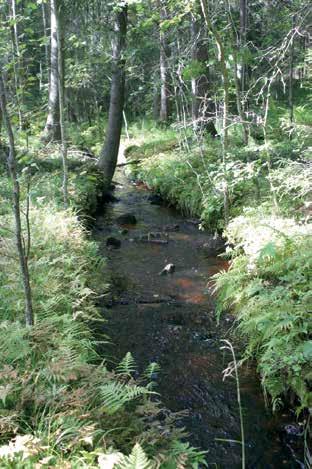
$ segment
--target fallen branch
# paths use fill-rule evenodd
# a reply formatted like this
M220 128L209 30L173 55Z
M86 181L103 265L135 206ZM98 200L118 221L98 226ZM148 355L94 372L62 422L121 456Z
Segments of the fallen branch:
M141 163L141 160L132 160L134 161L130 161L126 163L121 163L117 164L117 167L121 167L126 166L132 164L137 164Z

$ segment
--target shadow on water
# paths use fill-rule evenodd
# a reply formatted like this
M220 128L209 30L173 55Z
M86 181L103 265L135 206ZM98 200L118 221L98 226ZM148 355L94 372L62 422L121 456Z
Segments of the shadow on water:
M213 298L205 293L207 281L211 275L227 267L226 262L217 257L205 257L201 248L207 236L175 210L167 207L152 205L148 200L148 193L144 185L129 182L122 172L118 172L115 192L118 202L107 205L104 213L98 216L94 232L95 239L99 242L100 250L108 260L108 266L116 295L105 306L105 317L109 320L104 330L112 338L112 344L106 352L118 360L130 350L142 370L150 361L157 361L161 367L158 389L165 405L173 411L188 410L188 416L184 418L183 423L190 435L189 439L192 444L208 451L207 458L212 467L225 468L240 468L241 452L239 444L217 441L217 439L240 440L240 425L234 380L222 381L222 372L232 358L220 350L221 340L227 337L234 320L229 316L223 316L220 326L216 324ZM266 409L257 376L253 368L244 368L240 373L246 440L247 468L294 468L303 467L296 459L294 449L297 442L288 440L282 431L290 421L287 415L275 417ZM138 224L125 227L116 224L116 217L127 212L135 214ZM118 238L121 242L121 249L110 249L105 245L108 236ZM175 264L175 272L164 276L158 275L167 263ZM159 239L165 232L164 241L146 242L146 234L156 232Z

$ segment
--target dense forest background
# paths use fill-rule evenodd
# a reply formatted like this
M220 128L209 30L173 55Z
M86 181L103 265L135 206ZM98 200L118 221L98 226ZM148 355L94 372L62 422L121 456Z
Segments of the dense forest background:
M112 372L101 361L97 345L108 339L94 332L103 319L96 308L96 299L110 288L99 280L106 268L98 258L96 244L87 236L86 227L111 186L119 155L126 157L125 170L189 216L200 219L200 228L228 242L224 256L232 262L229 270L218 273L210 286L218 300L217 314L230 309L236 316L237 334L245 344L244 360L255 358L267 401L276 413L286 405L294 408L302 424L306 467L311 463L309 423L312 404L311 247L312 47L312 3L305 0L145 0L116 1L96 0L0 0L0 298L0 467L168 467L199 467L206 462L204 453L189 446L171 413L159 420L159 403L153 399L155 364L151 364L142 377L137 377L130 353Z

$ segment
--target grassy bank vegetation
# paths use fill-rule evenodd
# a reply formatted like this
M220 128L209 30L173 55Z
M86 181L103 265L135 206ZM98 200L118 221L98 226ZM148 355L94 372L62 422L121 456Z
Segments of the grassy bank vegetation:
M179 440L183 433L175 427L176 417L161 407L151 379L156 365L152 364L141 377L134 379L135 363L129 353L114 372L107 367L103 356L99 355L99 346L109 340L105 335L105 320L95 306L97 298L105 292L105 262L98 256L96 244L91 240L83 224L95 210L97 199L100 194L100 179L93 165L84 161L80 153L77 159L78 147L73 147L69 155L69 188L71 207L63 210L61 186L62 180L59 149L56 144L43 149L38 142L32 142L29 151L23 151L23 140L18 142L20 181L22 191L23 231L25 244L29 246L29 265L36 325L30 328L24 325L24 299L14 238L14 227L11 204L11 186L4 165L0 177L0 297L0 466L4 468L38 468L43 467L74 468L90 467L153 468L158 460L164 468L177 467L178 461L183 461L195 468L205 456ZM30 237L28 242L28 225Z
M295 110L297 124L292 128L290 136L285 107L272 105L269 138L265 143L258 134L251 138L248 146L243 146L239 125L231 127L229 149L222 162L222 147L221 140L194 134L192 129L175 130L152 129L145 123L140 130L140 139L145 134L144 143L133 141L126 152L127 158L142 161L131 166L131 174L141 180L187 214L201 219L201 226L209 230L223 232L228 242L227 255L231 260L230 270L216 274L215 281L218 297L218 312L229 308L237 314L237 330L246 346L245 358L256 357L265 393L272 397L273 408L277 408L290 398L299 411L312 406L312 381L311 366L312 362L311 277L311 184L312 180L311 165L312 123L310 114L299 105ZM225 228L223 186L225 178L228 186L230 222ZM133 137L137 134L136 126L133 131Z

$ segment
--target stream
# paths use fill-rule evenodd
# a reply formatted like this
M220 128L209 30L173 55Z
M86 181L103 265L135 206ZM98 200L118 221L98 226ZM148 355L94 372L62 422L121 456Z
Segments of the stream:
M187 219L174 209L161 205L152 205L149 199L150 193L143 184L130 182L120 168L116 174L114 196L118 199L106 205L104 211L97 216L93 234L99 245L100 252L106 259L114 294L103 306L105 317L108 321L105 325L105 332L111 339L111 345L106 346L105 355L116 363L129 351L134 355L140 372L151 361L157 362L161 367L157 390L161 395L164 405L173 411L187 410L188 414L182 421L189 434L188 440L193 445L207 451L208 467L227 468L241 468L241 449L239 444L220 440L240 440L240 423L235 380L228 377L224 382L222 374L232 356L221 348L223 339L230 338L228 329L233 328L233 317L224 314L217 326L213 296L207 293L207 283L212 275L227 267L227 263L215 255L211 257L205 256L201 248L208 236L191 221ZM292 417L286 414L273 415L266 408L259 381L254 369L250 366L239 370L241 395L243 406L247 463L247 468L303 468L297 457L301 453L299 439L292 431ZM130 212L135 215L138 223L125 226L117 223L118 216ZM118 248L106 245L108 236L119 239L122 243ZM169 262L175 265L175 271L166 275L158 275Z

